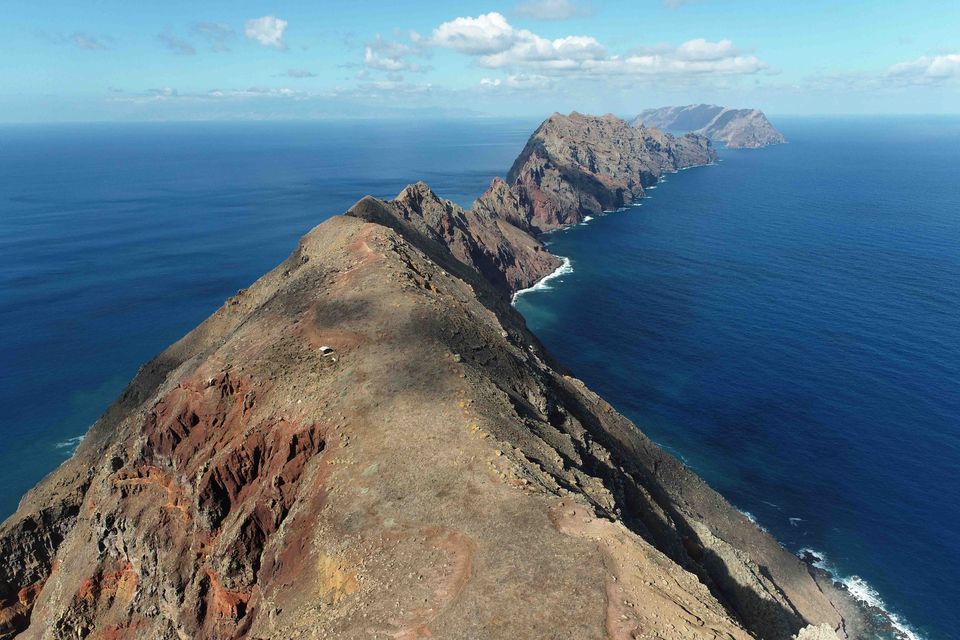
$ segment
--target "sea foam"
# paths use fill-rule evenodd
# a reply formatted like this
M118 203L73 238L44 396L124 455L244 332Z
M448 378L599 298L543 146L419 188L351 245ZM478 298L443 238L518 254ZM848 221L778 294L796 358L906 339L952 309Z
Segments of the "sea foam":
M79 435L57 443L55 444L55 448L68 450L69 455L72 455L83 439L85 435Z
M743 515L760 530L768 533L767 529L759 523L758 519L751 513L745 510L737 508L738 511Z
M515 304L517 300L520 296L534 291L549 290L552 288L549 283L552 280L563 275L568 274L573 272L572 262L569 258L561 256L556 256L563 261L562 265L553 272L540 280L530 287L518 291L513 294L511 303Z
M823 553L809 548L799 549L798 556L807 562L809 558L814 558L810 562L813 566L831 573L834 579L845 586L850 595L862 603L883 611L896 631L900 633L904 640L924 640L924 638L899 616L889 610L886 604L875 589L861 577L857 575L853 575L845 577L840 574Z

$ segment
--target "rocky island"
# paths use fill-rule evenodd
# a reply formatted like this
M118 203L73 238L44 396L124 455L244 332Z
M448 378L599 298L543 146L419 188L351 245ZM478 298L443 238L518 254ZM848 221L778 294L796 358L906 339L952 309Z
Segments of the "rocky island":
M737 109L712 105L701 104L677 107L665 107L643 111L632 123L636 127L646 126L673 131L681 131L694 132L723 143L730 148L758 148L776 144L786 143L786 138L774 128L762 111L755 109Z
M678 138L612 117L554 114L534 133L504 180L497 179L469 210L443 199L422 182L408 186L391 202L368 197L307 233L287 260L230 299L203 323L148 363L88 433L74 456L30 491L0 529L0 638L181 639L396 638L824 639L869 637L874 619L826 574L792 555L548 355L510 303L510 294L548 275L560 264L539 239L541 233L632 202L666 172L715 160L709 139L695 133Z

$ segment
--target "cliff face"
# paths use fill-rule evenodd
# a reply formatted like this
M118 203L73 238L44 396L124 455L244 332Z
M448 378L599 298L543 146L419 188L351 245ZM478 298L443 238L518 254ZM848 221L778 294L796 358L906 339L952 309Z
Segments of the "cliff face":
M555 364L510 305L508 293L557 264L518 224L538 222L493 207L493 198L466 212L418 183L388 202L369 197L308 233L290 257L145 366L84 440L74 456L25 496L19 509L0 528L0 638L372 638L789 638L811 623L856 638L863 622L845 594L780 546L589 389ZM492 187L510 203L533 161L560 175L609 176L625 189L642 188L646 163L676 162L676 141L651 131L634 134L644 142L599 154L576 170L559 162L588 147L580 143L559 147L543 132L552 119L534 135L512 185L499 182ZM540 191L557 204L579 190L569 182L550 192Z
M763 112L755 109L736 109L702 104L678 107L666 107L643 111L633 122L634 126L649 126L678 131L691 131L705 136L713 140L721 141L731 148L757 148L786 142L785 137L773 127Z
M532 136L508 173L506 182L496 180L474 205L474 209L490 215L501 215L519 227L539 231L547 231L580 221L585 217L627 205L643 196L645 187L655 184L661 175L686 167L715 162L716 154L705 137L692 134L678 138L653 129L631 127L625 122L611 115L599 117L574 113L567 116L555 114L546 120Z

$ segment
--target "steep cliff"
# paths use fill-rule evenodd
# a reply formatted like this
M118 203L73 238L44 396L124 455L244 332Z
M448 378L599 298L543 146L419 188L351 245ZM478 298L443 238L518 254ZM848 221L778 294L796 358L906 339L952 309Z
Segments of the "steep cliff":
M633 122L634 127L647 126L676 131L690 131L724 143L731 148L757 148L786 142L785 137L774 128L762 111L754 109L737 109L701 104L677 107L665 107L643 111Z
M489 215L501 215L517 226L538 231L547 231L580 221L587 215L593 215L627 205L643 196L645 187L655 184L661 175L686 167L707 164L717 159L708 139L694 134L677 138L653 129L631 127L624 121L611 115L599 117L573 113L568 116L554 114L536 130L507 174L506 182L497 179L474 205L474 209Z
M557 264L521 226L539 230L540 217L496 209L490 196L467 212L417 183L389 202L369 197L308 233L287 261L229 300L209 319L146 365L86 437L74 456L25 496L18 511L0 527L0 638L403 638L789 638L801 631L863 637L866 622L851 600L828 579L789 553L551 358L509 303L509 293ZM610 180L610 189L636 189L690 153L711 161L708 145L691 137L695 150L679 151L673 138L640 131L611 151L592 138L559 145L564 133L556 116L544 123L515 166L513 185L494 183L505 199L519 192L531 163L583 181L539 193L562 205L579 191L578 207L599 205L609 191L578 186ZM570 116L611 132L624 132L613 120ZM553 221L577 218L580 208Z

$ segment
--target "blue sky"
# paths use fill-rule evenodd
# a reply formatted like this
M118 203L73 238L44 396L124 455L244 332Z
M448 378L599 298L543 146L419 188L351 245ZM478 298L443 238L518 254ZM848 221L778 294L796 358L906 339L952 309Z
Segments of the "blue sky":
M161 2L37 0L7 4L1 29L3 63L0 67L0 121L271 119L385 116L538 115L554 111L612 112L627 116L647 107L698 101L758 107L775 114L960 113L960 3L955 0L840 2L821 0L790 2L747 0L516 0L504 2L327 2L169 1Z

